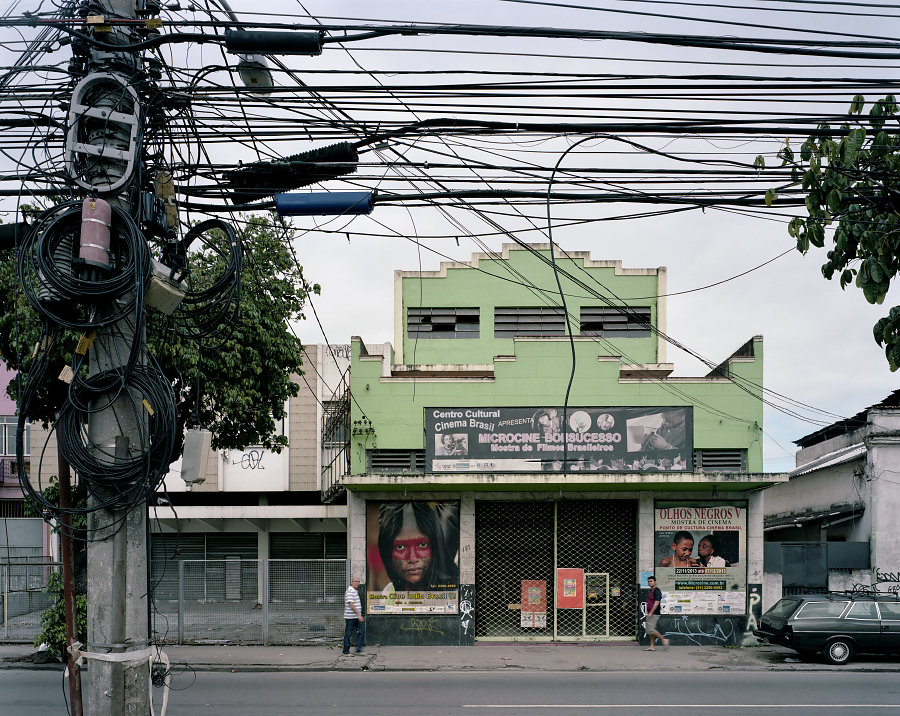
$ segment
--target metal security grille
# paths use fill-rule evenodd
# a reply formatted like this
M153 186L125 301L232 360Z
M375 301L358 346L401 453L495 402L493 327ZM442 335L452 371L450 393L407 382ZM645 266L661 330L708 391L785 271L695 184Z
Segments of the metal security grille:
M546 503L500 502L476 501L475 564L476 638L515 640L565 640L634 639L636 635L637 594L637 506L634 500L572 500ZM554 609L555 573L558 568L582 569L585 573L585 598L583 607L576 609ZM546 583L546 625L522 626L522 581L538 580Z
M273 560L268 561L268 594L266 614L267 634L266 644L297 644L335 639L342 635L344 627L343 610L343 598L348 582L346 578L346 559L322 560Z
M554 503L490 502L476 501L475 565L476 571L476 638L508 637L535 638L552 636L552 622L548 619L548 628L521 628L520 623L520 611L510 607L521 603L521 580L546 580L548 604L552 604L553 578L553 525Z
M342 599L348 583L346 559L287 559L249 560L232 558L215 560L155 560L152 566L155 587L153 597L153 635L156 639L181 643L300 644L339 640L344 628Z
M557 637L591 638L596 637L634 637L636 632L637 594L635 590L637 557L637 517L636 502L629 500L582 500L557 502L557 568L583 568L588 575L608 574L607 594L602 593L603 580L598 577L595 581L596 598L590 598L591 591L586 589L585 616L578 610L557 610ZM609 603L608 611L599 607L606 598Z

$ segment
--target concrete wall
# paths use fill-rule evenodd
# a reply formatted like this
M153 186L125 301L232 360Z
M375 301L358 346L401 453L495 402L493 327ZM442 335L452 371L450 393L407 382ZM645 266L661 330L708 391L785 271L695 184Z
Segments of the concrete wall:
M763 578L762 609L763 613L772 607L782 596L782 574L779 572L765 572Z
M801 514L805 512L825 511L836 505L864 502L866 506L864 514L858 519L830 528L829 533L833 537L839 533L848 541L868 541L873 529L872 511L869 507L872 496L872 486L863 473L864 460L860 459L791 478L789 482L774 485L765 490L765 513L768 518ZM790 538L810 540L814 541L826 538L819 532L818 524ZM810 529L816 533L810 535Z
M365 450L377 443L378 448L419 449L424 447L424 407L561 406L571 371L571 349L568 339L515 340L515 357L498 360L492 365L493 377L391 377L387 357L361 356L361 342L354 339L353 376L355 402L351 406L353 421L365 416L373 422L375 437L351 444L352 474L363 474L366 468ZM667 380L621 379L619 360L604 360L601 348L592 340L578 339L576 343L576 373L569 405L594 406L666 406L681 404L710 405L713 411L698 407L694 409L694 445L698 448L742 448L747 450L748 472L762 472L762 402L723 378L671 378L672 389L667 389ZM754 342L755 359L734 364L734 373L762 385L762 340Z
M512 244L504 246L500 257L475 254L470 263L442 263L439 271L396 271L396 279L400 284L400 310L394 317L401 324L395 327L395 346L399 351L398 361L409 364L437 364L490 363L495 356L513 353L513 340L494 338L494 307L532 307L560 305L556 280L552 267L527 250ZM588 252L568 252L555 258L558 267L607 295L611 293L621 298L627 306L651 308L651 320L664 326L664 321L659 321L664 299L654 298L664 293L665 269L647 268L627 269L616 261L592 261ZM478 339L409 339L405 337L406 310L411 307L479 308L480 330ZM652 334L643 338L612 339L608 342L615 347L609 353L628 357L626 362L653 363L660 361L660 339ZM579 333L580 307L604 305L601 299L590 297L585 289L560 273L569 313L574 322L573 333ZM511 272L528 277L527 281L539 287L539 297L527 284L513 281L498 281L496 276L510 276ZM549 244L534 246L549 263Z
M0 415L14 415L16 411L16 402L7 396L7 388L10 382L15 376L15 372L7 369L4 363L0 360Z
M880 410L874 409L869 411L869 434L867 438L868 452L866 467L866 477L871 496L867 509L871 522L871 541L872 567L879 572L893 575L891 579L884 580L876 576L882 589L900 585L900 532L897 528L897 521L900 514L900 410Z

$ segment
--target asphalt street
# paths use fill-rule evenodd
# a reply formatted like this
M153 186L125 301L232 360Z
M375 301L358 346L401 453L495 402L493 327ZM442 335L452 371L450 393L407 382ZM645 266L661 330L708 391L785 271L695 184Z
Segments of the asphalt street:
M166 716L190 716L209 713L224 716L315 714L325 716L356 714L391 716L407 710L420 716L454 714L467 715L586 713L635 715L649 711L662 716L690 716L725 713L736 716L753 714L806 716L860 714L900 714L900 682L895 673L850 671L844 672L724 672L692 671L659 673L638 672L490 672L341 672L313 673L185 672L174 676ZM0 673L0 715L5 716L47 716L66 713L61 671L8 670ZM161 690L154 691L155 713L160 714Z

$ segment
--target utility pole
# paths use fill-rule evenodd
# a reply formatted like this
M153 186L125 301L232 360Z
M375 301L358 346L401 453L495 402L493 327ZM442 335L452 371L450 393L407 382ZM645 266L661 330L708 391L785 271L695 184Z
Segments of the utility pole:
M91 658L88 670L87 709L90 716L146 715L149 711L149 659L128 658L128 652L145 652L149 645L146 510L143 499L131 509L125 508L129 495L116 495L112 484L107 491L94 488L88 524L88 653L120 655L121 661ZM135 86L143 67L140 54L132 50L115 51L90 44L85 82L94 76L96 83L85 88L83 97L73 96L73 105L79 102L86 106L84 124L90 148L83 149L82 164L86 168L79 182L90 196L104 195L114 210L110 219L115 243L115 209L131 213L134 169L141 161L139 132L142 107ZM147 450L147 414L134 408L142 403L141 396L123 379L121 384L100 380L111 388L95 397L88 421L89 445L101 464L119 465ZM136 307L133 314L98 330L89 351L89 379L126 373L125 365L135 366L133 349L142 351L145 336L137 321L144 309L143 295L131 295ZM93 5L102 9L102 16L87 16L88 28L93 38L107 45L129 45L141 39L127 21L137 19L135 0L102 0ZM109 253L121 252L123 247L112 245Z

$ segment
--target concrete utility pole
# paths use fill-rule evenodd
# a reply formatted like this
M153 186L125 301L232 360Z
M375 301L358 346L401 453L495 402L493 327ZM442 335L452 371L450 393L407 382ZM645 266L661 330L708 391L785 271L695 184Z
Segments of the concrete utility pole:
M88 652L115 653L144 650L149 646L146 513L143 503L132 509L96 509L89 514L88 575ZM88 670L87 709L90 716L141 715L150 713L148 660L105 661L91 658ZM125 390L110 406L89 416L88 434L99 459L116 462L137 454L147 443L145 415L135 410L142 398ZM133 162L140 162L139 137L136 145L126 123L98 123L93 144L103 146L103 152L90 163L87 182L114 186L128 171L114 152L133 153ZM142 66L141 54L133 51L114 52L91 45L88 72L106 73L123 85L122 93L100 88L89 103L110 115L122 111L121 98L126 96ZM136 334L130 317L99 331L90 351L90 376L121 369L128 361L132 340L144 342L144 334ZM141 39L132 34L127 23L93 26L93 36L104 43L126 45ZM136 19L135 0L100 0L106 20L122 18ZM125 193L132 181L127 179L117 190L118 196L106 194L110 204L128 212L130 206ZM95 400L95 405L105 406L112 394ZM94 495L94 506L102 502L102 496ZM133 298L142 305L143 295Z

